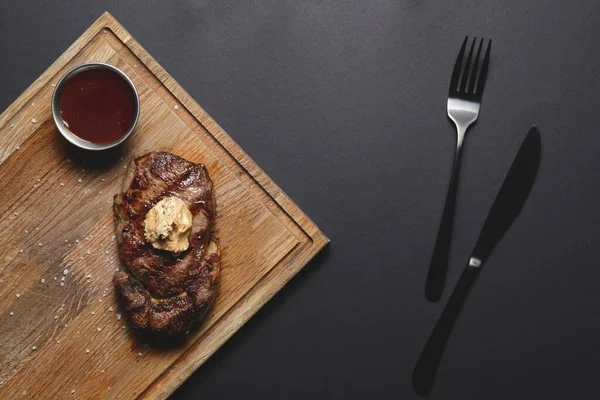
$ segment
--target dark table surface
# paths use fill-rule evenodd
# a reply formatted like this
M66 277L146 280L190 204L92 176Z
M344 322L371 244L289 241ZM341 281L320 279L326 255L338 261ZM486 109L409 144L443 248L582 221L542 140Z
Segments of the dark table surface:
M519 1L260 1L59 1L3 1L0 16L0 109L4 109L65 50L104 11L109 10L332 239L332 243L209 360L171 398L176 399L220 398L305 399L309 398L378 399L412 399L411 370L471 250L494 197L530 124L539 124L543 142L542 162L536 183L523 212L491 256L457 322L440 368L430 399L555 399L596 398L600 393L596 381L600 365L600 271L597 255L600 239L600 9L595 1L555 0ZM445 114L448 81L456 54L465 34L494 38L489 75L479 120L466 137L448 281L441 303L429 303L424 299L423 288L449 178L456 132Z

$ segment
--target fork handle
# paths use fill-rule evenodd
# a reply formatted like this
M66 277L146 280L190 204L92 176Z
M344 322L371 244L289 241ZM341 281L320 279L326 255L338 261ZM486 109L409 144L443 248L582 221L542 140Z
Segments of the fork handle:
M452 172L442 217L433 253L429 267L428 272L425 289L426 298L430 301L438 301L441 297L443 290L447 271L448 259L452 233L457 190L458 179L461 162L462 146L465 130L459 128L458 131L456 151L453 163Z

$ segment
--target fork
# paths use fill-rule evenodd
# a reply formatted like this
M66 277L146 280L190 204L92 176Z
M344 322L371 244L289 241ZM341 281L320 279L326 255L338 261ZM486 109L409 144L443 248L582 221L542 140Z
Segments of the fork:
M491 48L491 40L488 41L483 61L480 66L480 61L484 40L480 39L475 57L473 55L477 40L476 36L472 41L468 55L465 60L465 52L469 39L467 35L464 40L455 64L451 79L447 104L447 115L456 124L457 138L455 154L450 182L440 225L427 277L425 292L427 299L431 301L438 301L441 297L446 275L451 238L458 180L463 141L468 127L478 119L483 91L487 73Z

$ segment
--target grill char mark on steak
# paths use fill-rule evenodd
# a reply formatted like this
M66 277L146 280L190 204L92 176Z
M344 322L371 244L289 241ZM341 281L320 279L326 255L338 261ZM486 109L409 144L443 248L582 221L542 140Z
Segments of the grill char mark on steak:
M156 333L179 334L188 330L193 323L202 319L215 298L220 265L220 256L217 244L211 237L212 222L215 214L212 184L205 166L191 162L167 152L153 152L134 159L129 166L122 193L115 195L114 205L117 239L121 258L130 274L120 271L115 274L114 283L122 298L124 307L136 328ZM147 213L158 201L171 196L177 197L186 203L193 215L193 221L188 250L178 255L156 249L146 242L144 235L144 221Z

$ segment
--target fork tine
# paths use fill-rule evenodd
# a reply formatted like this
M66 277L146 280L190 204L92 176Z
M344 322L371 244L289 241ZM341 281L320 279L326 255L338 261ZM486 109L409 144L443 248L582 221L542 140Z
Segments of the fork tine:
M469 83L467 93L471 93L473 94L476 92L474 92L478 70L479 63L482 47L484 40L485 39L481 38L480 41L475 59L473 66Z
M465 92L467 87L467 83L469 80L470 75L472 75L471 61L472 59L475 44L477 40L476 36L473 40L467 59L461 81L459 92Z
M451 79L450 88L450 94L457 92L458 86L462 64L463 59L466 46L468 39L467 35L464 40L456 60L454 68Z
M490 39L488 43L481 70L477 84L477 88L475 92L480 98L482 95L486 78L489 61L491 49L492 40Z

